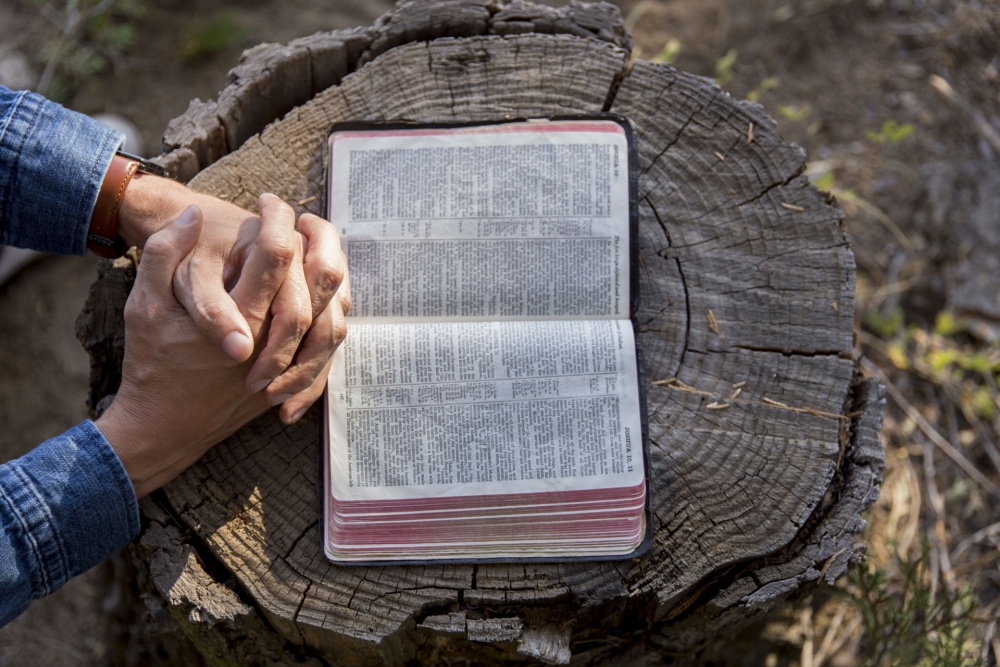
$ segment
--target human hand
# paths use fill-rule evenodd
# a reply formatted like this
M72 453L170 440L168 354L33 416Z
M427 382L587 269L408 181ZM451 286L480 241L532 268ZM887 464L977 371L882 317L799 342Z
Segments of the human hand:
M252 361L235 361L204 337L173 293L172 285L177 267L195 246L203 225L198 207L191 206L174 222L150 237L145 245L137 276L125 308L125 350L121 385L115 399L96 424L118 454L139 498L160 487L200 458L210 448L269 407L262 393L250 393L244 381ZM277 290L264 276L258 286L264 296ZM260 233L269 234L269 226ZM261 333L250 328L251 335Z
M282 404L280 418L288 424L296 420L322 393L333 352L346 335L344 316L351 305L346 263L335 227L308 213L299 220L299 234L294 233L294 211L277 197L263 194L258 204L262 214L278 216L286 223L264 239L259 238L262 219L224 200L193 192L175 181L138 173L129 185L120 210L120 234L128 244L142 247L148 237L174 219L185 207L193 203L202 209L206 223L194 251L181 262L172 282L175 294L204 335L237 362L247 360L255 348L262 351L246 377L246 387L254 392L261 391L270 405ZM267 270L281 285L270 303L261 303L259 293L238 288L245 265L255 250L260 256L254 270ZM247 312L270 313L272 323L254 338Z

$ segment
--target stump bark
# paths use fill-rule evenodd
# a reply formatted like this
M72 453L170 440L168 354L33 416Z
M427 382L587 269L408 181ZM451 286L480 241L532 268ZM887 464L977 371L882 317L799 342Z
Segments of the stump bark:
M275 192L303 211L324 214L324 140L334 122L353 120L488 120L611 110L631 119L639 145L641 308L637 317L648 385L650 481L656 541L643 557L630 561L526 565L339 567L324 559L317 519L318 411L287 428L270 412L242 429L142 505L145 531L131 551L150 590L211 664L401 664L411 662L477 664L490 660L586 664L663 660L663 654L689 652L823 581L831 583L864 554L861 513L876 499L884 465L880 431L884 397L877 381L862 377L853 355L854 261L839 206L802 177L804 150L782 141L760 105L733 100L710 80L630 57L631 40L616 8L601 2L554 9L517 0L426 0L401 3L372 27L314 35L285 45L261 45L245 53L216 102L196 101L167 127L161 164L192 187L252 210L261 191ZM98 410L110 401L119 381L123 325L121 311L134 275L134 256L104 264L79 323L80 337L93 355L91 404Z

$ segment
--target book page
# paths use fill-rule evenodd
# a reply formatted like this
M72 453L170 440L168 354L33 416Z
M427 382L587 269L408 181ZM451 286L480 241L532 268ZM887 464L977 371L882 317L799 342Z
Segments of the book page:
M328 395L331 491L334 499L354 500L445 497L449 496L542 493L558 491L633 487L644 482L635 345L631 323L626 320L558 320L552 321L465 322L354 324L342 348L344 361L333 365Z
M330 139L329 219L342 233L351 272L354 320L397 321L414 318L452 321L628 318L629 314L629 191L627 138L622 127L613 121L581 120L513 123L462 128L335 132Z

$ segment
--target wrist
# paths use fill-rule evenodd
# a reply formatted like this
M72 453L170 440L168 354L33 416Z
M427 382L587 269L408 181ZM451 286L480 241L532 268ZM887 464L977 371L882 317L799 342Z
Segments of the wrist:
M150 236L172 222L191 202L191 193L185 186L171 179L144 173L136 173L131 180L124 194L119 212L119 235L127 245L142 248Z
M134 421L129 414L122 414L111 405L94 423L119 458L133 486L137 499L147 495L159 486L155 483L156 473L155 465L151 467L151 460L147 453L150 435L135 427Z

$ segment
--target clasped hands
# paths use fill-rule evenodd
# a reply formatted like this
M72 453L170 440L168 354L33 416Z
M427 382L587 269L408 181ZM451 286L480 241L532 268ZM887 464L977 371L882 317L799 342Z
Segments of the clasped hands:
M210 448L269 407L280 405L279 416L286 423L293 423L322 395L334 352L346 335L345 316L351 305L347 264L335 226L314 215L305 214L296 221L293 209L273 194L260 195L258 217L226 201L196 193L173 181L143 174L132 180L119 213L119 233L128 244L144 248L137 277L125 309L125 350L121 386L114 400L96 424L118 454L139 498L160 487L199 459Z

